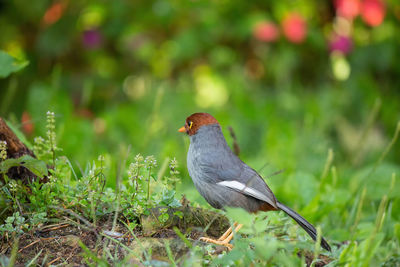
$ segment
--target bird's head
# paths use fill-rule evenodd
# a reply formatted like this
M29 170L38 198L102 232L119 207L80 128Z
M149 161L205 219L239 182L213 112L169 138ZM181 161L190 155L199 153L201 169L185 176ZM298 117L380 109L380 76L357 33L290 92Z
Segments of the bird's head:
M199 128L203 126L213 124L219 124L217 120L211 115L207 113L195 113L191 115L186 119L185 125L178 130L180 132L185 132L190 136L195 135Z

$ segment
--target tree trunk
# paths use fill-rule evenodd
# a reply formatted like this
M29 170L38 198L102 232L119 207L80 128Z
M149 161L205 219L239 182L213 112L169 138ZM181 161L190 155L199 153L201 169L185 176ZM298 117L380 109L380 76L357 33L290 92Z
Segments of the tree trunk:
M0 116L0 141L6 141L7 145L7 158L18 158L24 155L28 155L36 158L34 154L25 144L20 141L16 135L8 126L4 120ZM23 183L26 184L30 181L36 180L38 177L31 172L26 168L21 166L19 167L13 167L8 170L7 175L10 179L18 180L22 180ZM3 178L0 173L0 180L3 180Z

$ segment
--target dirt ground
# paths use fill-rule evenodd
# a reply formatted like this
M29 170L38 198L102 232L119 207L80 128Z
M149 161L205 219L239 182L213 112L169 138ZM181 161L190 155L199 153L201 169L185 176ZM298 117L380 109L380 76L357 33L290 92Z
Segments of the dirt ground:
M195 214L200 211L190 208L184 207L180 210L189 215L185 218L177 218L171 215L171 220L163 225L157 224L158 209L154 209L150 215L141 219L140 226L135 227L132 234L123 223L117 222L113 230L113 215L106 216L94 226L86 224L77 218L73 219L67 217L59 218L59 223L43 225L20 236L17 241L17 248L14 237L8 236L0 237L0 255L5 255L10 258L13 248L18 250L16 257L15 266L25 266L35 258L34 265L47 266L53 265L70 266L78 266L99 265L95 257L102 258L105 254L109 259L120 260L125 259L129 265L143 266L142 261L146 256L146 252L151 248L151 260L168 263L168 257L165 245L166 240L177 260L189 252L188 246L176 233L172 228L177 226L189 241L203 247L206 243L198 241L199 237L205 235L218 238L230 224L224 216L203 213L201 219L208 218L202 222ZM324 266L333 260L321 254L319 262L315 266ZM307 265L311 265L314 253L307 251L302 253L305 257ZM216 246L213 254L220 254L228 249L221 246ZM207 233L203 233L203 229L208 227ZM124 220L129 225L128 220ZM303 256L299 252L299 257Z
M81 243L96 255L100 257L103 255L105 249L118 259L123 259L129 254L135 251L137 239L140 240L141 246L149 247L153 248L152 259L167 260L167 256L163 242L156 242L156 240L170 240L170 246L177 256L181 256L188 251L188 248L183 247L184 243L171 228L159 229L150 236L144 236L141 228L136 228L133 232L135 236L132 235L125 225L118 223L112 232L112 222L108 221L102 221L98 223L98 227L94 229L89 229L84 225L76 222L72 223L66 221L61 223L46 225L24 234L18 238L18 251L16 259L16 266L24 266L37 256L36 263L40 265L62 265L75 266L90 265L94 262L87 262L87 257L82 256L85 252L80 243ZM4 236L0 241L0 253L10 257L15 240L11 237ZM196 240L203 234L195 229L186 237L190 240ZM106 237L104 235L111 237L126 246L132 249L131 251ZM133 262L140 264L139 259L132 258ZM142 251L136 251L138 256ZM225 251L223 247L221 251Z

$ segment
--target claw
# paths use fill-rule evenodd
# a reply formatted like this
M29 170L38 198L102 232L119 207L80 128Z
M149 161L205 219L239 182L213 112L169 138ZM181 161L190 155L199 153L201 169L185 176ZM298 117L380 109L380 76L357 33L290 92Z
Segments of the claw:
M200 240L201 241L208 243L214 243L212 244L220 245L224 246L228 248L228 250L232 250L233 246L234 245L229 244L230 240L226 239L221 241L209 238L203 237L201 237Z
M230 251L233 247L234 246L228 243L232 240L234 234L232 230L232 227L230 227L218 240L212 239L211 238L201 237L200 240L201 241L209 243L212 243L217 245L221 245L227 247ZM235 233L239 231L242 226L241 224L235 223L234 223L233 227L236 227L234 231Z

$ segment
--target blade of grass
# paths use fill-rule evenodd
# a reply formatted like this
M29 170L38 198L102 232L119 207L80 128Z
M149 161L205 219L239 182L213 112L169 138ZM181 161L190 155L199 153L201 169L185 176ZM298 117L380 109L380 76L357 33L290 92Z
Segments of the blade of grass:
M331 169L332 180L332 184L333 188L335 188L337 183L337 170L335 166L332 166Z
M80 240L78 240L78 243L84 252L84 253L87 257L88 258L84 257L85 260L89 266L92 266L94 264L91 264L87 258L91 259L92 261L96 263L96 266L109 266L108 262L98 257Z
M362 192L358 192L356 197L354 201L349 214L346 218L346 226L349 227L352 223L354 221L353 218L355 218L357 210L357 206L358 206L360 201ZM351 202L351 199L349 199L349 206Z
M400 121L398 121L395 132L392 139L389 144L388 144L375 164L370 172L367 176L368 177L374 173L376 169L381 163L396 142L399 136L400 130Z
M317 233L317 238L315 244L314 253L314 257L313 261L310 266L310 267L314 267L316 263L320 262L318 257L320 253L321 247L321 240L322 236L321 231L321 227L319 226L316 227Z
M168 240L164 240L164 243L167 254L168 257L173 266L177 266L169 244L169 241Z
M320 181L319 187L320 191L322 190L326 182L325 181L330 169L334 158L334 154L332 149L330 147L328 150L328 153L324 168L321 176Z
M191 250L193 246L192 244L183 234L177 227L173 227L173 229L180 239L181 239Z
M134 237L135 240L139 245L144 254L145 257L148 262L150 261L150 256L149 256L144 248L143 244L141 242L134 233L132 229L123 221L120 220L121 223L125 225L125 226L133 237Z
M127 158L130 153L131 147L129 144L127 151L128 152L124 155L122 163L118 166L117 170L116 181L116 192L117 198L115 210L115 215L113 221L112 230L113 232L116 226L119 211L120 197L120 190L121 178L121 174L123 171L125 167Z
M15 265L17 255L18 251L19 244L19 240L18 238L14 238L14 244L13 244L11 253L9 262L8 266L11 267Z
M70 168L75 178L75 180L78 180L77 174L75 172L74 168L73 168L71 163L69 159L66 157L65 156L66 160L66 161Z
M157 174L157 181L161 181L162 178L168 167L168 162L169 164L170 159L168 156L163 162L163 163Z
M352 164L354 165L358 164L361 160L363 155L364 149L362 149L362 147L365 143L365 141L376 119L381 107L382 102L380 98L376 99L373 107L368 117L367 121L355 148L354 150L356 153L353 159L352 160Z
M382 199L379 207L375 224L375 230L377 233L380 232L381 228L382 228L383 222L385 218L387 202L388 202L388 198L387 195L384 195Z
M39 253L36 254L34 258L27 263L26 266L30 266L36 264L36 261L41 254L43 250L42 248L39 252Z
M356 214L354 222L352 227L350 231L351 231L351 240L353 240L354 242L355 236L355 232L358 225L359 221L361 217L362 208L365 197L366 195L367 189L364 185L364 187L358 202Z
M366 241L366 244L364 248L365 248L363 252L363 257L359 260L362 260L363 264L361 265L366 267L371 265L370 264L371 260L374 255L376 250L379 246L379 240L376 240L377 235L380 231L382 227L386 212L385 213L387 202L387 195L384 195L380 203L377 214L375 223L375 227L371 234Z

